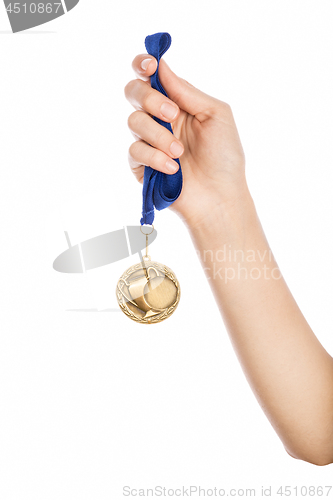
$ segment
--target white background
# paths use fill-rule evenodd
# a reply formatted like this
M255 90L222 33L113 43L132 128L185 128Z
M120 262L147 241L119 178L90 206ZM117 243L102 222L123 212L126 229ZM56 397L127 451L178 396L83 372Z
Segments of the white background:
M332 325L333 99L333 5L331 1L280 0L142 1L132 0L125 2L82 0L76 8L63 17L25 33L11 34L5 9L0 7L0 166L1 294L0 331L0 500L91 500L122 499L122 486L140 487L198 485L203 487L256 488L259 497L262 484L275 490L281 485L332 485L332 464L321 468L289 457L253 395L242 372L189 237L179 218L168 210L157 213L155 220L159 235L150 252L155 259L173 268L182 286L182 300L173 317L155 326L136 325L119 312L70 312L66 309L117 308L115 289L118 278L136 257L81 275L59 274L52 269L53 260L67 247L64 231L68 231L72 244L138 222L141 215L141 188L128 169L127 151L132 139L126 120L132 111L123 94L124 85L134 77L130 64L137 53L145 53L144 36L160 31L168 31L174 40L165 58L173 70L197 87L231 104L246 154L248 182L269 242L287 281L304 314L325 348L333 355Z

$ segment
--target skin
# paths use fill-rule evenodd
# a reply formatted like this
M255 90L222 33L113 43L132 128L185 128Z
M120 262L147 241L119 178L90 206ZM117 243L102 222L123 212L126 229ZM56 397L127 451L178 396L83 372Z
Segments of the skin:
M145 165L170 175L172 164L177 170L178 166L172 159L180 158L184 179L182 194L169 208L180 216L189 232L200 259L239 361L250 386L263 410L282 442L287 453L294 458L320 466L333 463L333 359L322 346L303 316L280 272L265 236L246 182L244 153L230 106L223 102L204 93L173 73L164 60L159 63L159 78L169 98L150 87L150 77L156 70L157 62L151 55L143 54L136 57L132 64L137 78L126 85L124 94L136 111L129 116L128 125L136 140L129 149L129 164L137 180L142 183ZM171 123L174 135L153 120L152 115ZM180 146L178 152L172 148L172 144Z

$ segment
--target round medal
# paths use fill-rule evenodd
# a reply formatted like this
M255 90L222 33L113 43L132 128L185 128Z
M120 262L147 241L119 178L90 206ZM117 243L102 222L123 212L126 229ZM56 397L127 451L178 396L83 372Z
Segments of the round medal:
M180 297L180 288L178 280L172 270L166 266L157 262L150 261L150 256L145 256L143 261L132 266L125 271L119 280L117 284L116 292L118 303L121 309L128 317L137 322L150 324L160 322L167 318L174 312L178 305Z

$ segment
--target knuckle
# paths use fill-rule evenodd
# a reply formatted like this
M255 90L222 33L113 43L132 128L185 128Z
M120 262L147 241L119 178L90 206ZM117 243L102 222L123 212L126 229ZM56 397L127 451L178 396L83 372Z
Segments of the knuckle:
M155 139L154 141L157 148L159 149L163 149L166 141L165 140L165 129L163 128L159 128L157 132L156 131Z
M159 150L155 149L153 149L151 153L150 161L151 165L149 165L153 168L157 168L157 169L162 166L163 162L163 155Z
M228 118L232 115L232 111L230 106L228 103L221 101L217 100L215 105L210 111L211 116L217 118L215 119L220 119L220 118L224 119Z
M186 80L184 80L189 87L194 88L195 88L191 83Z
M136 142L132 143L129 148L128 152L129 160L131 161L136 160L138 151L138 147L139 145L137 140Z
M149 87L147 85L147 90L144 94L142 98L142 105L143 109L149 109L151 108L154 94L153 90Z
M139 111L135 111L129 115L128 120L128 127L132 130L138 129L137 128L140 121L141 116L141 112Z
M144 167L142 166L137 166L135 167L131 167L131 170L136 179L141 183L143 179L144 173Z
M125 97L128 99L132 91L136 84L136 80L131 80L131 81L127 83L124 89Z
M226 112L231 112L231 107L228 103L221 101L221 106L222 110L224 110Z

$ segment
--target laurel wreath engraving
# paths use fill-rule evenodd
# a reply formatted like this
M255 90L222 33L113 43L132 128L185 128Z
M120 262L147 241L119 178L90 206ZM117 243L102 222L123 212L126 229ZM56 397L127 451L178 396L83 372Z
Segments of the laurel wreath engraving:
M122 289L124 285L124 280L126 281L134 272L143 269L141 262L132 266L125 271L117 283L116 292L117 299L119 306L125 315L131 319L139 323L144 323L148 324L160 322L169 317L174 312L178 305L180 298L180 288L178 280L172 270L166 266L157 262L148 262L152 265L159 270L174 283L177 291L176 298L173 304L157 315L147 318L142 318L134 314L128 307L127 302L122 292Z

